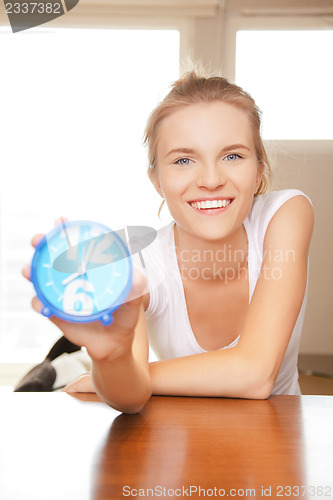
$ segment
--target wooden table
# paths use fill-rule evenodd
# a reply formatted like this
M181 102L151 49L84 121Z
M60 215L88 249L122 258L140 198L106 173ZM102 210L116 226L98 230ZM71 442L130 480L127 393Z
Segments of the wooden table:
M0 393L1 400L0 423L0 500L105 500L129 498L208 498L286 498L333 499L333 397L319 396L277 396L264 401L194 398L153 397L142 412L136 415L120 414L99 401L95 395L84 394L73 396L62 393Z

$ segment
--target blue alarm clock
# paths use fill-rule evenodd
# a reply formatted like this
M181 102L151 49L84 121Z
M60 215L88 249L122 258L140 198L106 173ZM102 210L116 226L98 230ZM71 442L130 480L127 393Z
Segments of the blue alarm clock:
M63 222L57 226L40 241L35 250L31 266L31 280L35 288L37 296L43 305L42 314L48 317L55 315L63 319L74 322L88 322L99 320L106 325L112 323L112 313L122 304L129 292L132 282L132 266L130 253L120 237L110 229L96 222L84 221Z

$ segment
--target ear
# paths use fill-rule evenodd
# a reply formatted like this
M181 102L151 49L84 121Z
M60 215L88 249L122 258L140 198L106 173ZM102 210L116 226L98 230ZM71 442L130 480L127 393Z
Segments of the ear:
M256 188L255 192L256 194L258 190L262 180L264 169L264 165L263 163L259 163L258 166L256 181Z
M148 173L149 178L159 195L163 198L164 198L164 195L162 190L161 187L156 170L157 169L149 168Z

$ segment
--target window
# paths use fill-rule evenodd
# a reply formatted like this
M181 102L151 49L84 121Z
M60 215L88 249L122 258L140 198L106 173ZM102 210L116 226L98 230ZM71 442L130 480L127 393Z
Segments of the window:
M160 224L157 214L160 201L146 176L147 160L142 140L145 123L150 112L179 74L179 32L175 29L50 29L40 28L13 35L10 31L3 28L0 32L0 45L2 72L0 87L2 97L0 130L1 144L0 227L1 248L0 259L0 362L38 362L45 355L47 350L59 336L59 330L48 321L31 310L30 300L34 294L32 286L21 277L21 269L31 258L33 252L28 241L35 232L49 232L57 216L64 215L71 219L85 219L96 220L115 229L128 224L144 224L156 227Z
M263 135L264 139L285 140L333 140L333 127L331 118L333 114L333 100L331 94L333 86L333 70L329 54L333 54L333 30L241 30L237 32L236 49L236 71L235 82L250 92L263 112Z

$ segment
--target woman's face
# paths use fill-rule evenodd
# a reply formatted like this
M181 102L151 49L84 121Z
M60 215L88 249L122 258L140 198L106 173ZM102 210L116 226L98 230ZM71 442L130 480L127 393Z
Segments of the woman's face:
M232 105L220 101L207 104L195 104L180 108L164 119L160 126L157 144L157 166L150 178L158 191L165 199L171 214L179 229L206 240L220 240L232 235L241 226L251 209L254 195L261 181L261 169L258 163L252 132L248 117L243 111Z

